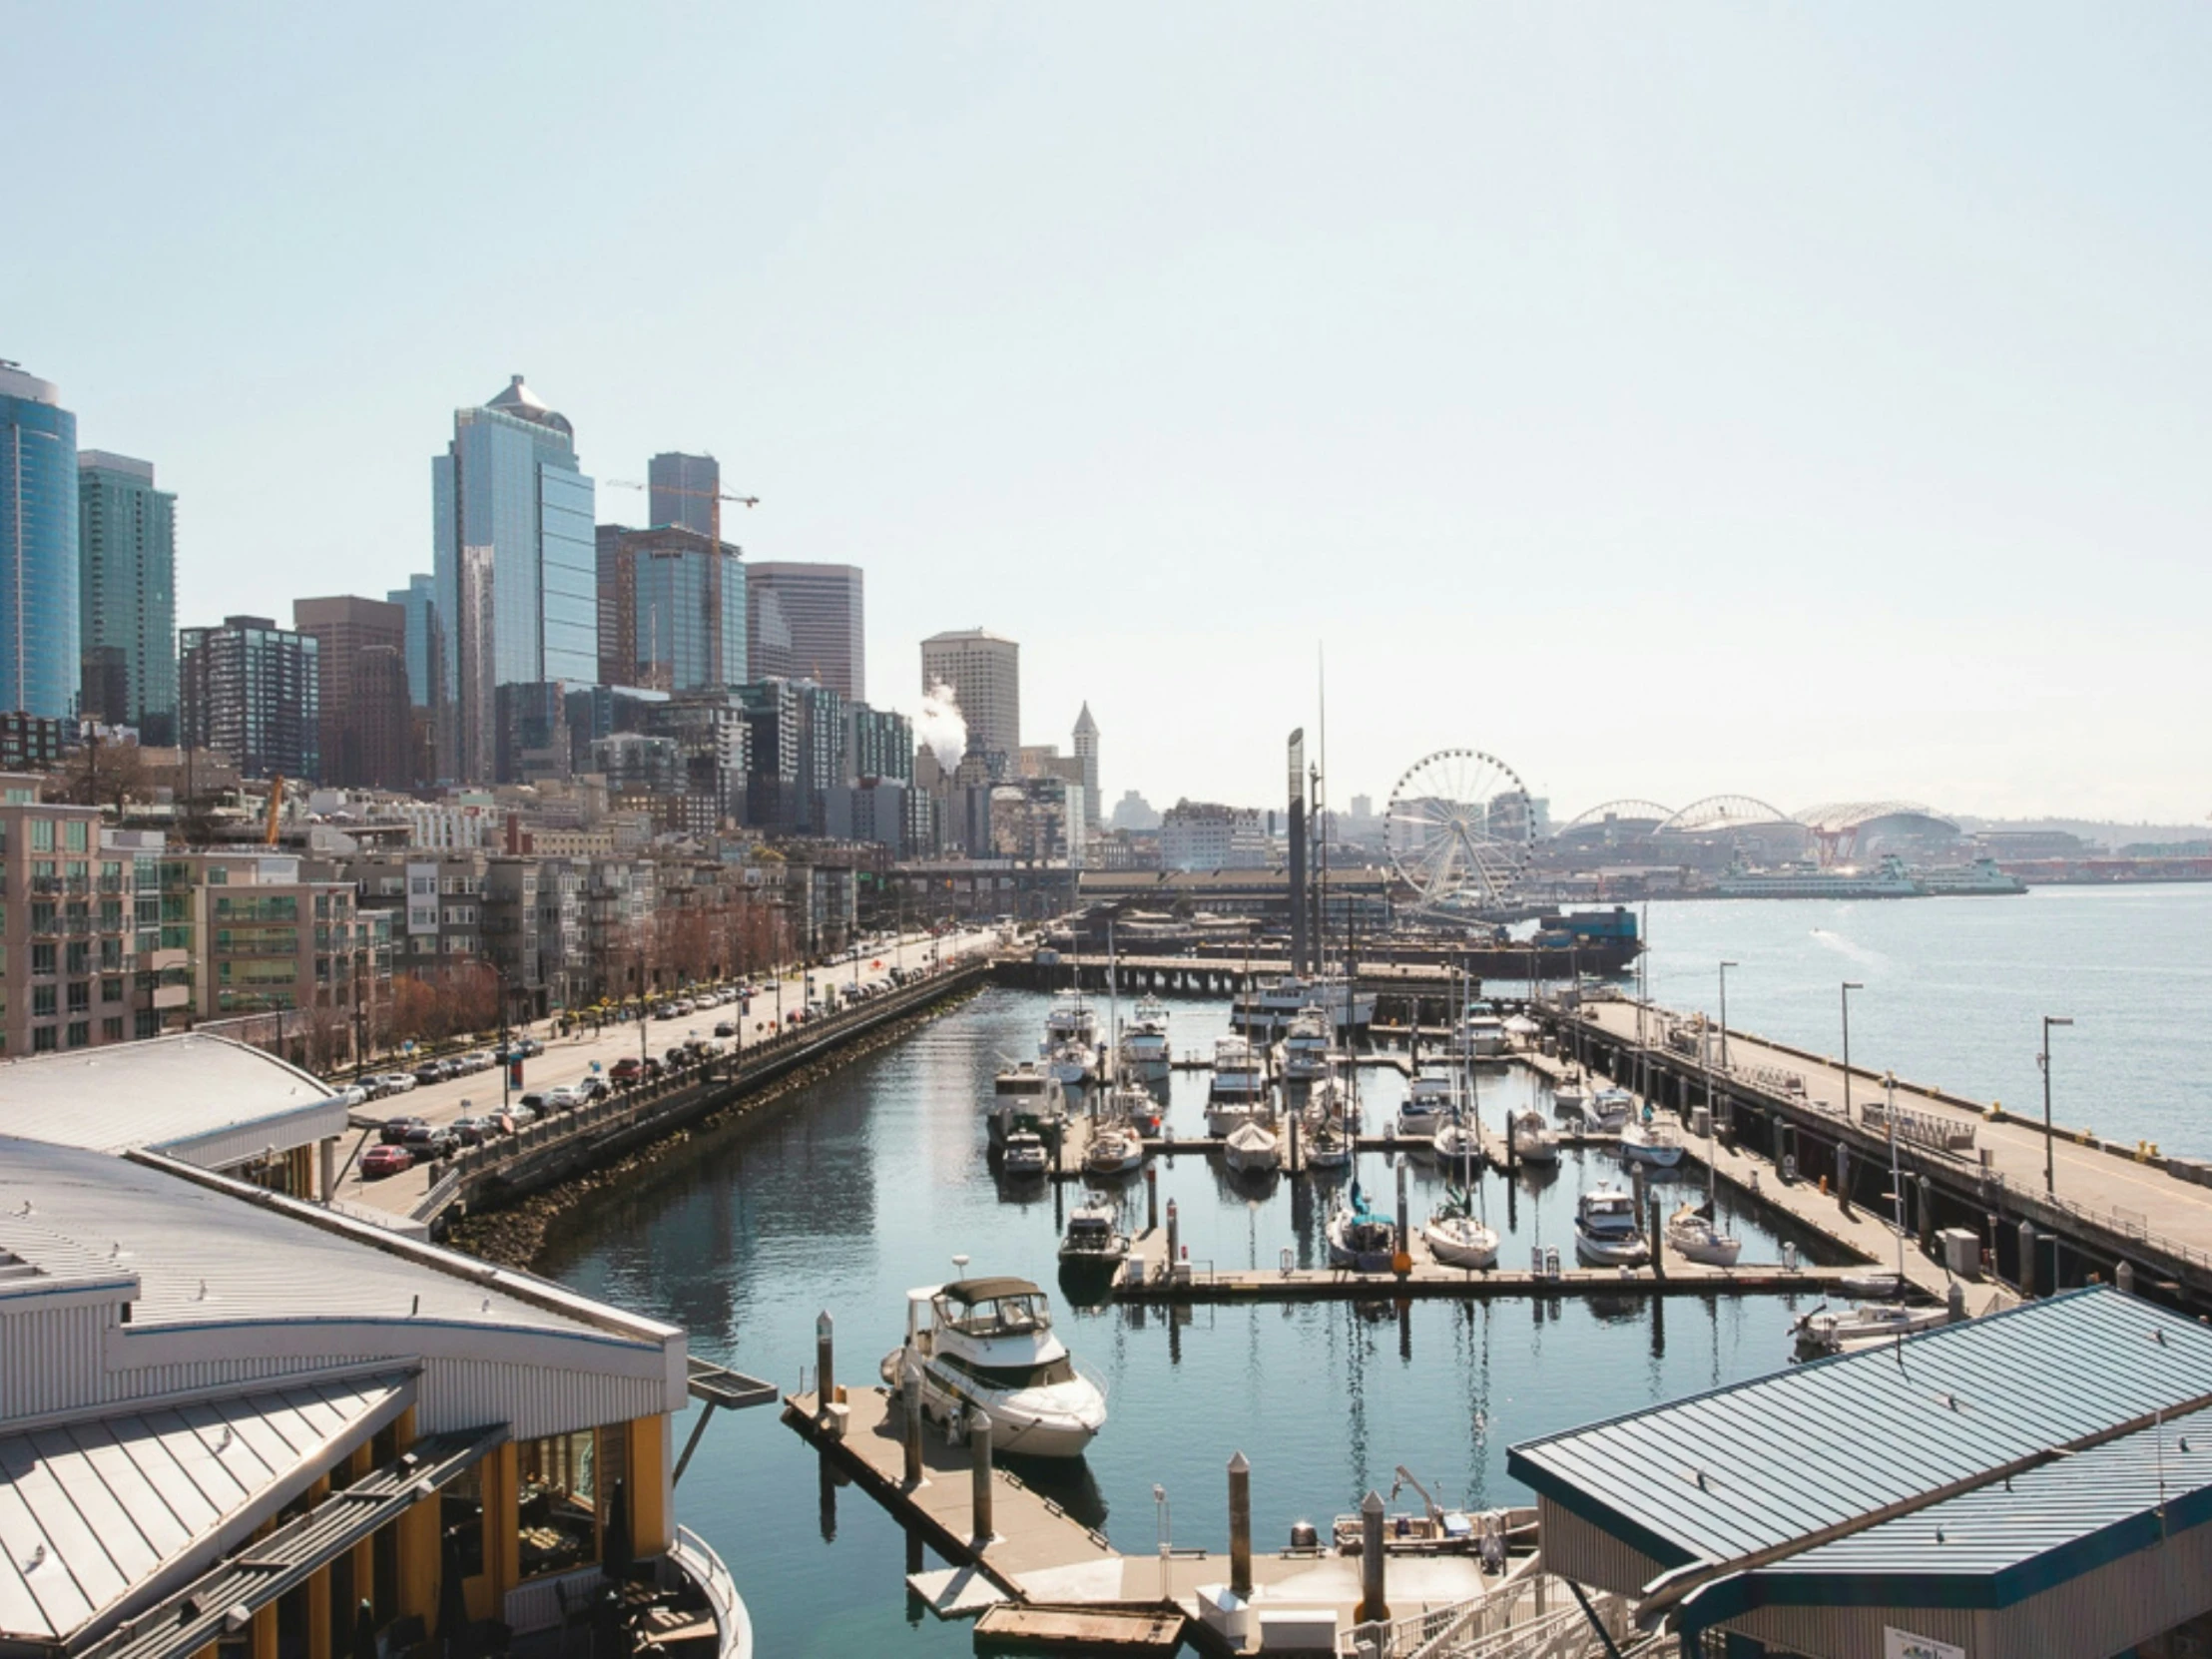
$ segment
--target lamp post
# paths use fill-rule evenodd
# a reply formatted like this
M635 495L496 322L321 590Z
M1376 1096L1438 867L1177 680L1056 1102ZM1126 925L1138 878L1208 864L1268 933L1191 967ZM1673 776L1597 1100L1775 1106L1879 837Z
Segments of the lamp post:
M1865 988L1862 982L1841 982L1842 1029L1844 1080L1844 1115L1846 1122L1850 1121L1852 1080L1850 1052L1849 995L1852 991Z
M1726 976L1728 969L1741 965L1734 960L1722 960L1719 964L1720 1064L1720 1069L1724 1072L1730 1071L1728 1039L1728 1027L1726 1001Z
M1164 1486L1156 1483L1153 1488L1157 1514L1157 1545L1160 1564L1160 1596L1164 1602L1170 1594L1170 1564L1172 1553L1172 1535L1169 1499Z
M2074 1022L2070 1016L2043 1015L2042 1020L2042 1048L2037 1060L2042 1074L2046 1146L2046 1195L2054 1196L2054 1136L2052 1118L2049 1035L2053 1026L2072 1026Z

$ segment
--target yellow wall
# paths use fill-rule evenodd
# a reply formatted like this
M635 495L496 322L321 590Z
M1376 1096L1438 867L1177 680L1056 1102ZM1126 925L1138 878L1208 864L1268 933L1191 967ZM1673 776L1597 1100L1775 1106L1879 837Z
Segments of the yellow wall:
M671 1509L669 1441L670 1418L665 1414L635 1419L629 1423L628 1464L634 1554L642 1558L664 1552L675 1541Z

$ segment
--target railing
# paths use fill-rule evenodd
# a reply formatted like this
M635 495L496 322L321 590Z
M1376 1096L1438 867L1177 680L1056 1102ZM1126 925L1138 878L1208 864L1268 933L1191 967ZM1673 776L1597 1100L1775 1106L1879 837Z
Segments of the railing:
M754 1644L749 1612L732 1577L719 1555L688 1527L678 1526L676 1540L668 1555L672 1565L705 1593L720 1631L719 1659L751 1659Z
M1939 1152L1969 1152L1975 1145L1976 1129L1971 1122L1946 1118L1936 1114L1900 1107L1895 1110L1896 1132L1899 1139ZM1887 1134L1891 1112L1886 1102L1878 1099L1864 1103L1861 1108L1861 1122L1871 1133Z
M1593 1626L1565 1579L1542 1575L1518 1581L1510 1580L1481 1597L1385 1622L1357 1624L1339 1636L1337 1651L1342 1659L1581 1659L1607 1653L1630 1635L1627 1605L1620 1597L1604 1592L1590 1593L1590 1603L1604 1632Z

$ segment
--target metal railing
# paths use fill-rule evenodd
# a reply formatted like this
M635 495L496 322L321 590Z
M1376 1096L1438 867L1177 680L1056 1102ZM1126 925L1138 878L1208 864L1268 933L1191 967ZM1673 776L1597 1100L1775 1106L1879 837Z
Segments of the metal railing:
M1627 1605L1621 1597L1606 1592L1586 1592L1604 1632L1593 1626L1565 1579L1541 1574L1524 1580L1509 1580L1481 1597L1389 1621L1355 1625L1338 1636L1339 1659L1588 1659L1628 1640L1631 1633Z

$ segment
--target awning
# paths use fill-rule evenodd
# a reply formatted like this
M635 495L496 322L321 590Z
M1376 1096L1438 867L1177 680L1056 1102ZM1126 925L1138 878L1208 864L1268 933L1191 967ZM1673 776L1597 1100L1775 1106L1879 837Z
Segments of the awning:
M412 1375L392 1371L363 1377L309 1381L225 1397L159 1405L21 1430L0 1439L0 1639L50 1645L86 1639L219 1560L414 1401Z
M309 1576L463 1474L508 1438L506 1425L424 1437L397 1458L336 1493L131 1621L74 1659L186 1659L250 1619L253 1613L305 1582Z

